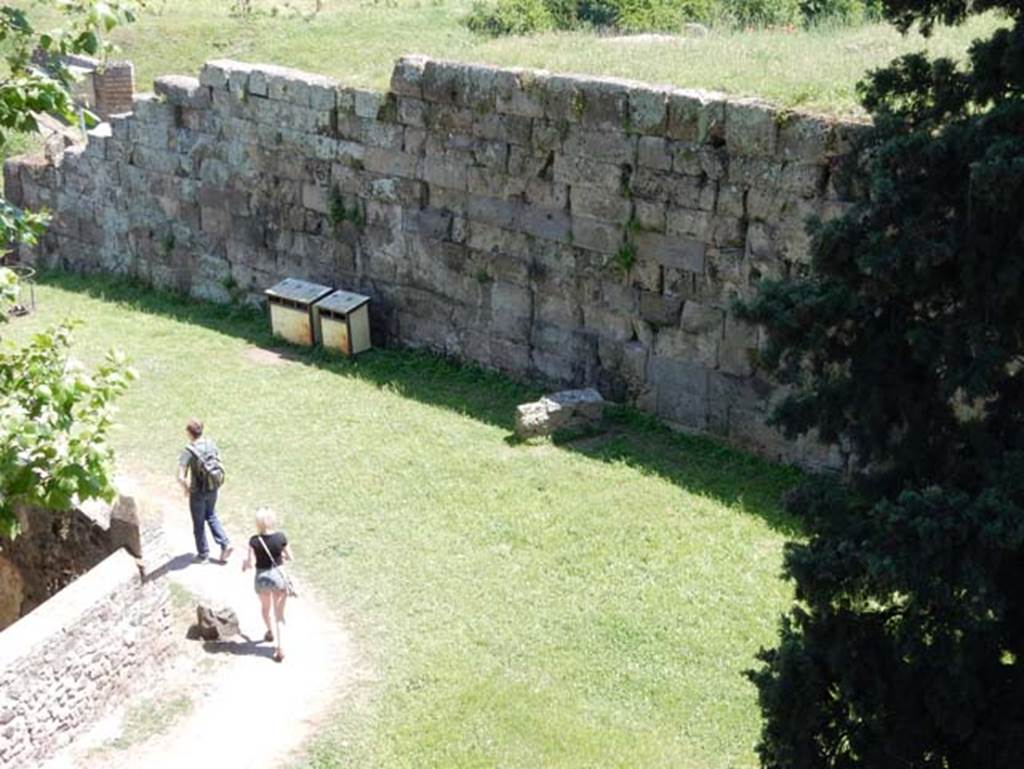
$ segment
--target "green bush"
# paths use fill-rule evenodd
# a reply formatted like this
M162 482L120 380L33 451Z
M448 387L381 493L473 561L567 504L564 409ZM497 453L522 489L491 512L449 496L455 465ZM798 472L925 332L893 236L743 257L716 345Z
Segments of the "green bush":
M737 27L773 27L800 24L855 24L880 17L879 0L495 0L477 0L466 20L467 27L476 32L493 36L529 34L553 29L566 30L586 28L622 30L628 32L659 31L678 31L685 22L719 23Z
M678 31L686 21L709 21L716 0L614 0L617 12L614 26L627 31Z
M800 0L725 0L723 7L724 16L738 26L743 27L763 27L791 25L799 22L801 13ZM819 0L826 3L831 0ZM854 2L858 0L848 0Z
M544 31L555 28L555 21L544 0L499 0L492 4L477 0L465 22L469 29L475 32L492 36L511 35L521 35Z
M804 23L810 26L821 24L859 24L871 20L877 20L881 18L880 5L878 0L800 0L799 7Z

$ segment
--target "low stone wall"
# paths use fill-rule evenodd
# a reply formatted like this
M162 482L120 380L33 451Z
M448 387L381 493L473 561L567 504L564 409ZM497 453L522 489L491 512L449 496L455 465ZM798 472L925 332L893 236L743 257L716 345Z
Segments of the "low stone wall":
M174 646L168 580L142 581L135 559L126 550L119 550L0 634L0 768L36 767L55 751L67 744L115 701L150 684L168 660Z
M17 507L21 533L13 539L0 536L0 631L31 611L118 549L125 547L135 556L141 557L140 527L135 500L131 497L119 496L113 505L99 502L78 509L55 511L32 507Z
M759 279L807 269L809 240L804 228L808 216L833 217L847 206L835 169L858 126L776 109L758 101L622 81L466 65L409 57L397 62L388 94L342 87L330 79L275 67L216 60L205 65L199 77L159 78L155 94L137 97L133 115L114 118L56 165L36 160L9 161L5 167L6 193L15 203L52 208L56 221L34 257L47 265L126 274L214 301L259 300L262 290L288 275L369 293L377 341L419 346L554 385L595 387L611 399L631 402L689 430L710 432L771 457L812 466L843 464L841 453L807 440L788 442L764 424L776 388L756 370L759 331L738 321L729 309L734 298L749 296Z

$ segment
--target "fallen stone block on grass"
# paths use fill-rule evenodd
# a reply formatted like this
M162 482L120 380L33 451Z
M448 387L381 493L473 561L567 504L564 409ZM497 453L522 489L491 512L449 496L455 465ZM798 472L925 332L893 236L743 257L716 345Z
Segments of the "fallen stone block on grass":
M601 422L606 402L598 392L592 388L575 390L566 390L548 395L535 402L522 404L517 407L515 431L520 438L547 436L559 431L595 427Z
M190 628L189 636L208 641L226 640L241 634L237 615L234 610L227 607L215 607L199 604L197 608L197 623Z

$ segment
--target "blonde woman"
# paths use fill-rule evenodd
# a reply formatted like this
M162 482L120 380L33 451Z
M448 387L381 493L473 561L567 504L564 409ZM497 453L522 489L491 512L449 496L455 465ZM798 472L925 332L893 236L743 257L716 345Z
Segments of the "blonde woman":
M267 508L260 508L255 515L257 533L250 538L247 557L242 565L243 572L255 564L255 590L260 599L263 619L267 629L264 640L275 642L274 661L281 662L284 658L282 634L285 621L284 613L288 595L286 578L280 567L284 561L292 561L292 555L285 532L276 530L275 514Z

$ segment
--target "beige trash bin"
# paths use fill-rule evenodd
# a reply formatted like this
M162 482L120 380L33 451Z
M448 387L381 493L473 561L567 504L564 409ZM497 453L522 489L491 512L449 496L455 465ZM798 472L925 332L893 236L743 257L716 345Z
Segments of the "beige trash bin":
M265 291L269 308L272 331L275 335L295 344L307 346L312 346L316 341L315 327L312 314L312 307L315 302L331 293L330 287L288 277Z
M348 356L355 355L371 348L369 313L370 297L342 290L337 290L315 302L313 309L315 332L318 339L325 349L338 351Z

